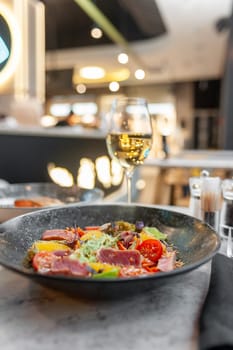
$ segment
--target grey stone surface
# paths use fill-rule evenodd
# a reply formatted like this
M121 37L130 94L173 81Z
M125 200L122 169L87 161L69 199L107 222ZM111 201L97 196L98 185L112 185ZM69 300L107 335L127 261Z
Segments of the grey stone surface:
M210 272L210 262L195 270L179 276L143 294L113 301L99 301L87 300L76 297L67 296L61 292L43 287L28 279L2 268L0 272L0 331L1 347L5 350L22 349L27 350L67 348L73 348L81 350L91 349L112 350L119 349L150 350L154 349L191 350L197 349L197 320L208 289Z

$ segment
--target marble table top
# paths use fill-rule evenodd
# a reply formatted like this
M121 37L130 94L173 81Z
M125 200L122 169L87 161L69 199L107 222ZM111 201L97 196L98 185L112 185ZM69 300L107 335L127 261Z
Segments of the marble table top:
M87 300L69 296L62 293L42 286L28 279L1 267L0 274L0 331L1 347L5 350L23 349L27 350L67 348L73 348L81 350L92 349L110 350L129 349L139 350L144 349L150 350L154 349L191 350L198 349L198 329L197 324L202 305L208 289L210 272L210 263L207 264L191 272L174 277L167 283L158 286L152 290L141 295L113 301L99 301Z

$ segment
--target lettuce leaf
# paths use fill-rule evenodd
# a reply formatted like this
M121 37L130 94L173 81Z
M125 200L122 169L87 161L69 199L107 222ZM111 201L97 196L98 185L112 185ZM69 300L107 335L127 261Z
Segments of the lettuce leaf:
M118 239L117 237L113 237L107 234L103 233L100 237L96 237L94 236L90 239L82 242L81 246L73 253L70 256L71 259L78 259L80 262L85 263L92 262L96 262L96 253L100 248L105 247L105 248L112 247L116 247L116 243Z
M168 239L167 238L167 234L165 234L161 232L155 227L144 227L143 230L145 233L153 235L155 239L162 240Z

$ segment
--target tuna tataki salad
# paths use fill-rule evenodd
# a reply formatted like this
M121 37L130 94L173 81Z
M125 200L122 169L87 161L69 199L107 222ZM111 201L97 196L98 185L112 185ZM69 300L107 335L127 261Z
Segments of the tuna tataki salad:
M43 232L40 240L35 241L29 249L25 260L29 266L33 268L39 274L68 276L77 277L85 277L97 279L120 278L151 275L160 272L168 272L180 267L184 264L178 257L179 253L173 245L168 242L167 235L161 232L155 227L146 227L142 221L131 223L123 221L117 221L113 223L105 223L100 226L72 227L68 227L64 229L50 229Z

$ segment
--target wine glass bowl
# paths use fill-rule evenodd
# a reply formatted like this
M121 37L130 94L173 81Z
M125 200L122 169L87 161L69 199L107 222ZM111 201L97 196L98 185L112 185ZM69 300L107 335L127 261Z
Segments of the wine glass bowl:
M109 115L109 128L107 138L107 148L109 153L112 158L118 160L125 171L127 182L127 192L128 202L131 203L131 180L135 166L142 164L147 157L152 146L152 127L150 115L148 109L146 100L142 98L122 98L114 100Z

